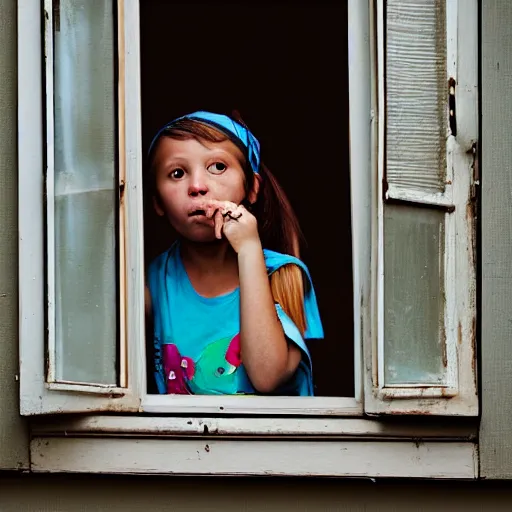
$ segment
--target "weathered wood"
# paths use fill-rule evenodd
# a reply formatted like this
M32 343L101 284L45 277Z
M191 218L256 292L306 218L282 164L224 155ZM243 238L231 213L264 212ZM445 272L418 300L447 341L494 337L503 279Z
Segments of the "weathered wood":
M485 478L512 478L512 140L511 136L512 116L512 3L507 0L482 0L482 205L482 270L481 321L482 417L480 437L480 475Z
M18 333L17 246L17 157L16 146L17 120L16 37L16 0L0 1L0 241L0 391L0 469L20 469L28 467L28 436L24 421L19 418L18 383L16 379L18 372Z
M205 417L133 416L126 415L118 416L93 416L55 417L50 420L34 423L31 433L36 436L83 436L96 436L100 434L106 437L119 436L130 436L134 438L147 436L188 437L214 438L218 440L228 437L262 438L280 440L291 438L344 439L358 440L363 439L381 440L386 439L424 441L428 440L445 441L475 441L477 437L477 424L455 424L449 419L444 418L428 421L423 417L405 423L399 419L386 421L352 418L278 418L274 417L260 418Z
M394 41L400 46L404 28L389 28L394 15L400 17L400 9L415 9L422 5L428 9L434 9L437 2L422 3L378 0L376 6L378 113L378 158L375 181L379 187L377 195L408 206L409 211L403 209L397 218L407 219L418 226L429 217L419 215L414 222L412 206L435 208L445 211L443 234L439 233L443 248L437 254L443 263L439 289L444 301L438 303L440 311L444 314L443 329L438 341L441 350L433 356L445 370L438 381L432 378L424 385L413 377L396 384L386 382L385 373L389 353L393 357L399 350L386 348L388 339L385 326L391 324L391 315L386 302L401 275L411 284L415 271L408 274L402 266L395 275L389 263L393 259L385 248L393 238L384 226L393 206L379 199L374 244L378 245L374 286L376 305L373 332L371 347L373 365L370 384L367 376L365 391L365 412L372 414L395 414L465 416L478 416L478 402L475 359L476 269L474 254L474 210L471 197L473 156L472 149L478 135L478 6L477 0L450 1L446 5L446 78L446 85L453 79L458 84L457 101L458 129L439 148L446 146L446 172L442 192L431 193L410 183L403 187L398 176L407 166L407 145L403 149L403 169L399 173L395 167L395 188L384 189L389 156L386 145L393 130L403 131L400 138L418 148L415 134L407 129L406 117L399 119L405 104L420 101L430 105L436 98L428 97L427 88L421 92L413 86L409 92L401 88L400 69L409 67L407 59L395 58L394 71L385 56L397 51L388 45L394 29L400 34ZM397 336L406 344L407 362L403 365L408 369L413 356L425 361L431 356L423 344L418 344L416 325L403 321L408 330ZM405 247L412 242L403 232L397 239ZM388 125L390 109L395 108L395 126ZM426 123L419 131L424 134L428 132ZM401 248L392 241L397 255ZM402 95L402 107L395 106ZM395 312L401 315L400 306ZM423 58L418 53L415 60ZM369 359L367 348L367 369Z
M369 441L338 441L334 442L295 440L291 449L290 441L238 440L170 439L151 439L109 438L35 437L31 444L32 470L38 472L79 472L135 474L254 475L321 476L337 476L431 478L450 478L473 479L476 475L476 445L470 442L446 443L441 442Z

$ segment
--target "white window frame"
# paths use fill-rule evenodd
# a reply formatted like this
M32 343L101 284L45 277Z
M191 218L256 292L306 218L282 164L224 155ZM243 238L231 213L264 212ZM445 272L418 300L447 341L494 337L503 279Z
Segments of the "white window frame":
M378 143L373 166L377 185L377 219L376 234L379 251L375 256L376 268L372 282L375 311L374 326L376 333L367 349L374 363L371 372L367 372L365 391L365 412L372 414L430 414L470 416L478 416L478 390L476 368L476 301L475 222L471 190L475 184L473 148L478 139L478 7L477 0L446 0L447 52L447 67L446 88L451 79L456 81L457 133L455 137L448 129L446 149L447 172L445 193L439 194L418 194L388 185L385 198L442 206L457 205L452 213L445 213L445 252L444 259L446 304L444 310L444 322L447 381L441 385L407 385L385 386L384 381L384 299L383 228L384 220L383 183L385 163L385 108L377 108L378 121L374 140ZM383 106L385 101L384 40L383 12L385 0L376 0L376 36L377 88L373 102ZM457 288L450 285L457 282Z
M46 382L46 352L45 317L48 309L53 311L53 303L48 304L45 295L45 222L43 197L45 192L44 171L44 158L47 151L51 154L52 146L45 148L43 126L48 125L43 109L43 50L41 2L29 0L18 0L18 63L19 217L19 230L20 376L20 408L23 415L41 414L48 411L59 412L83 412L107 410L121 410L127 412L139 412L144 370L138 362L143 359L144 319L133 300L125 303L126 315L121 315L122 344L121 357L125 356L128 362L121 365L121 381L126 380L122 374L129 374L125 387L97 386L80 383L62 383ZM126 240L120 237L122 269L125 277L121 280L129 297L144 296L143 270L142 266L143 246L141 229L136 229L142 216L142 202L135 199L139 192L141 152L140 145L140 88L133 77L139 78L138 41L139 27L133 16L123 16L124 2L119 2L121 25L119 32L119 45L130 58L120 60L120 84L125 83L120 89L120 100L125 100L119 109L119 147L127 149L120 152L120 180L126 180L120 218L125 224ZM51 20L52 12L45 12L45 23ZM131 118L129 123L124 119L128 111ZM44 104L53 105L51 96ZM54 165L51 156L46 165Z
M145 395L144 294L142 235L140 100L139 96L138 0L118 0L121 24L119 48L125 48L126 59L121 59L120 77L126 85L120 93L120 147L126 150L120 157L120 180L125 180L124 206L121 215L126 227L124 245L125 285L127 293L125 335L128 379L124 387L104 389L78 388L75 384L57 390L45 384L44 317L46 313L42 201L44 187L42 171L35 180L33 169L43 169L44 143L42 133L44 118L40 90L33 84L42 84L41 65L40 6L31 0L18 0L18 28L19 96L20 242L20 328L21 402L23 415L43 414L48 408L57 412L88 412L80 418L59 419L52 415L32 425L32 471L106 472L110 473L261 474L443 478L477 478L476 426L473 420L458 425L440 417L424 423L420 417L405 425L396 420L384 422L364 416L363 400L371 402L375 388L372 369L378 368L375 358L375 306L372 295L376 245L375 210L377 189L371 185L375 182L378 115L374 93L376 83L369 50L373 45L373 1L349 0L350 131L354 285L355 397L192 397ZM148 415L104 416L101 412L144 412ZM158 416L180 412L184 417ZM258 417L235 417L244 414Z

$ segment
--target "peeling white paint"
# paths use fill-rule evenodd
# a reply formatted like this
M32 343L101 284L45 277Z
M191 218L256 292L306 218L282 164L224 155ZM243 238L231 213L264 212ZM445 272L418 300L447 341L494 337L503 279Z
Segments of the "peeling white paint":
M172 439L168 440L116 438L112 439L96 438L54 438L36 437L31 444L32 462L31 469L35 472L63 472L86 473L210 475L232 475L301 476L366 477L439 478L476 479L476 449L473 443L412 442L336 441L331 442L298 440L294 441L232 440Z

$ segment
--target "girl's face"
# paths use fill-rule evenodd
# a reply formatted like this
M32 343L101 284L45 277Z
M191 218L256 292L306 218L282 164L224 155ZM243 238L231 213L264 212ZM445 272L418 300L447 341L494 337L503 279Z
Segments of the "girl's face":
M215 240L214 223L212 219L208 219L200 209L208 199L231 202L239 204L246 198L244 171L240 162L243 156L239 149L229 140L214 143L193 139L180 140L163 136L158 143L153 161L156 189L158 197L153 200L157 214L166 217L177 232L191 241L206 242ZM251 191L247 198L251 202L255 201L257 192Z

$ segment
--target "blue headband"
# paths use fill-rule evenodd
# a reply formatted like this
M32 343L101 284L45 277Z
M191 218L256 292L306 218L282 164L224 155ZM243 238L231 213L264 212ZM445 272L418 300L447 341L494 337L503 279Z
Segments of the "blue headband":
M188 119L198 121L209 125L222 131L238 140L245 147L247 151L248 160L254 173L258 175L260 164L260 144L256 138L247 128L225 115L213 113L205 111L198 111L193 113L177 118L163 126L157 133L151 142L148 153L149 154L157 141L164 131L170 128L178 121L184 119Z

